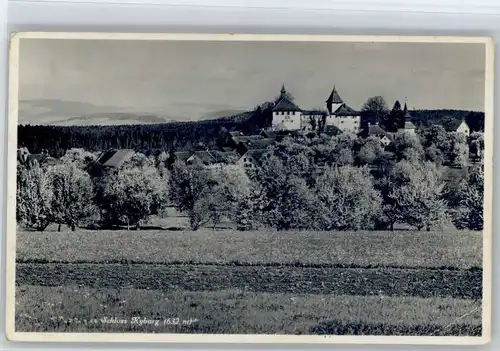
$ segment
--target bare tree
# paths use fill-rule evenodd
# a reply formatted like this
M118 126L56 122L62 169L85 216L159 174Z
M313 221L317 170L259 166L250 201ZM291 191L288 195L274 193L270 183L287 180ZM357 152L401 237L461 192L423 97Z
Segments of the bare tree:
M385 100L382 96L375 96L368 99L364 104L362 108L362 112L366 120L372 123L380 123L384 121L389 113L389 109L387 104Z

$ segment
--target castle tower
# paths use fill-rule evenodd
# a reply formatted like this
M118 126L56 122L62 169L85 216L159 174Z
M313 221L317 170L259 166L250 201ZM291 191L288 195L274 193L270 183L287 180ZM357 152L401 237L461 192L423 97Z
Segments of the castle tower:
M336 90L335 84L330 95L326 101L326 105L329 115L332 115L343 103L343 101Z
M272 126L274 129L287 130L299 130L301 126L301 119L302 111L290 98L283 83L280 93L280 97L274 106L272 110Z

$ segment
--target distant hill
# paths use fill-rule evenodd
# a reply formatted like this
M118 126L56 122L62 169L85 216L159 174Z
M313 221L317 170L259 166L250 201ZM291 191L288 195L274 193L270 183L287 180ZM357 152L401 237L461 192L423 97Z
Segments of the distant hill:
M110 106L96 105L84 102L72 101L67 101L55 99L40 99L38 100L20 100L18 118L20 124L55 125L65 126L78 125L116 125L139 124L164 123L175 121L191 121L217 119L217 118L235 115L246 111L240 109L236 109L231 106L215 104L202 104L174 103L167 105L166 112L156 111L160 108L155 108L155 112L147 111L134 111L114 106Z

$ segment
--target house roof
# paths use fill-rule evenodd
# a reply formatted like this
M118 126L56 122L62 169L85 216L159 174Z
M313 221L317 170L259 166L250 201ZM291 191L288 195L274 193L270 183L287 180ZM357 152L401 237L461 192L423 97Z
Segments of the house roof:
M374 124L369 124L368 127L362 130L357 134L364 137L372 136L383 137L385 136L391 139L390 134L383 129L378 125Z
M205 165L208 165L220 163L228 163L232 162L232 158L237 159L237 155L234 151L228 152L224 152L216 150L207 150L205 151L196 151L192 154Z
M250 150L267 149L267 148L275 143L275 139L267 138L262 138L264 139L260 139L247 142L243 142L239 144L238 149L239 154L242 155L246 153Z
M273 111L298 111L300 112L301 110L296 104L291 101L288 97L284 96L277 102L273 109Z
M336 87L334 86L332 91L326 102L329 103L343 103L343 101L336 90Z
M245 145L247 148L248 149L265 149L269 146L273 144L274 144L275 140L270 138L263 138L265 139L256 140L245 143Z
M242 136L244 135L243 132L239 131L232 131L228 133L230 134L230 135L234 137L235 136Z
M97 163L103 166L108 167L119 167L130 157L134 154L134 151L129 149L115 150L117 149L111 149L106 151L98 158Z
M455 132L462 123L468 124L464 121L466 120L449 120L451 121L447 121L443 127L444 127L446 131L451 132Z
M324 115L327 113L321 110L303 110L302 113L304 115Z
M260 136L261 135L268 138L275 138L280 134L276 131L272 130L263 130L260 132Z
M404 124L404 129L416 129L416 127L410 120L406 120Z
M256 161L260 161L260 160L264 154L269 150L266 149L253 149L255 150L250 150L248 151L243 155L240 157L248 156L248 155L255 159Z
M361 114L357 111L356 111L348 106L347 104L343 103L333 114L337 116L358 116Z
M174 155L176 159L181 161L185 161L194 153L190 152L183 151L179 152L174 152Z
M257 140L263 139L266 138L262 135L252 135L248 136L236 136L232 138L233 140L236 144L240 143L244 143L253 142Z

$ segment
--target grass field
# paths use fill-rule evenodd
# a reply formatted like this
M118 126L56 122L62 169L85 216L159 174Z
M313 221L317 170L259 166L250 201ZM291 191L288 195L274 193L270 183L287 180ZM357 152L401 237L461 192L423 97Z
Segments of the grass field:
M426 327L437 335L446 335L454 331L478 333L481 320L480 301L446 298L420 298L318 294L255 293L238 290L223 290L215 292L196 292L177 290L168 292L134 289L105 289L79 288L75 286L55 287L41 287L28 285L18 288L20 308L15 322L19 329L28 325L35 331L53 330L73 332L102 330L102 321L92 322L97 316L132 320L131 315L161 320L160 325L110 324L106 330L117 332L152 332L241 333L280 333L303 334L319 333L335 321L337 327L376 326L382 325L396 332ZM174 323L176 317L193 322L189 325ZM465 316L453 324L449 322L461 315ZM172 317L171 325L163 322Z
M337 334L441 335L481 335L482 257L482 234L477 232L451 231L443 233L406 231L337 233L329 232L242 232L203 229L197 232L181 231L90 231L37 233L19 232L17 240L16 295L16 327L18 331L44 331L137 332ZM131 324L133 317L160 320L159 326ZM103 316L127 320L127 324L102 324ZM163 321L179 319L177 324Z
M402 231L398 232L257 232L214 231L207 228L196 232L180 231L90 231L66 232L19 232L17 236L17 262L120 262L153 263L280 264L331 265L362 267L417 267L433 268L444 267L461 268L482 267L482 234L478 232L463 231L435 232Z

